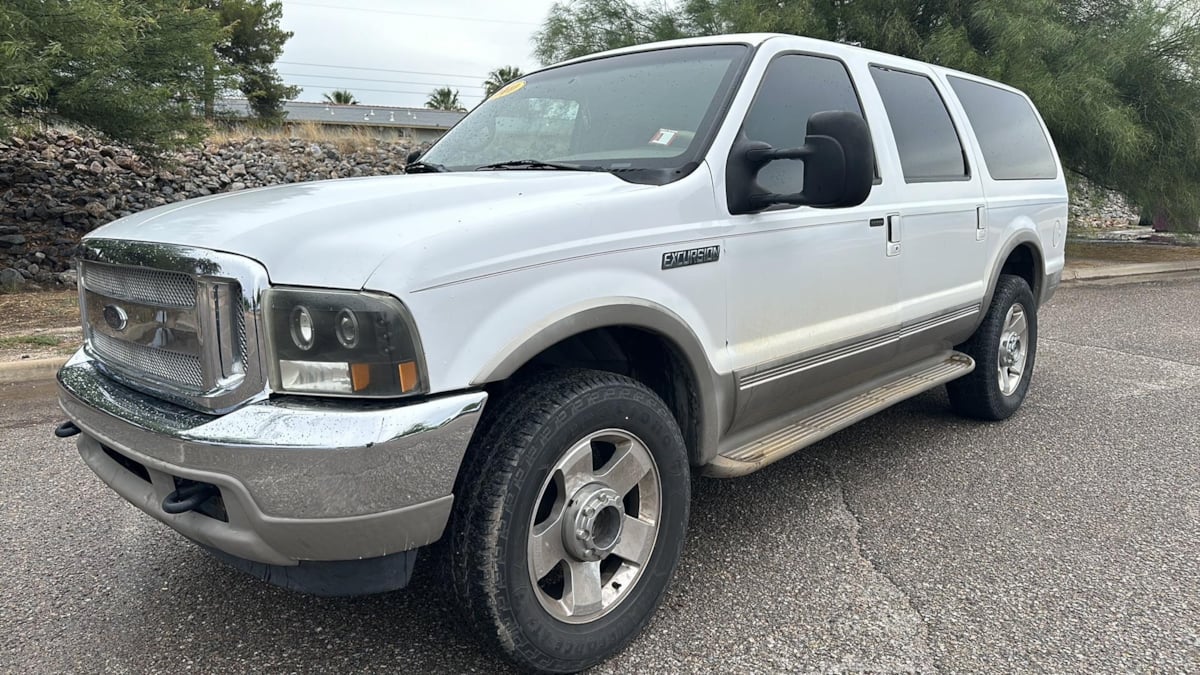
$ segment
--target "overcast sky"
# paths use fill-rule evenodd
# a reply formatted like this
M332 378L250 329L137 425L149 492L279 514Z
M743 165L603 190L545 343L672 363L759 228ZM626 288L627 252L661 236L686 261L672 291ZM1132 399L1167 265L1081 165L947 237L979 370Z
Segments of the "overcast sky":
M532 54L531 38L545 17L554 0L295 0L283 0L282 28L294 32L276 66L286 83L304 87L297 100L322 101L324 93L337 89L349 89L362 104L422 107L431 89L448 85L460 90L460 101L469 109L482 100L482 83L488 72L503 65L516 65L526 72L539 66Z

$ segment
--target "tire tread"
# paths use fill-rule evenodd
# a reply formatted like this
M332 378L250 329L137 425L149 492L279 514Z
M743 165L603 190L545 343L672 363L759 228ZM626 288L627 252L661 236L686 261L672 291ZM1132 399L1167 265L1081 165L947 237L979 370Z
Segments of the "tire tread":
M463 469L456 486L456 502L448 529L448 540L443 549L443 580L456 598L466 628L510 655L522 665L546 671L565 672L578 669L578 665L547 654L525 639L512 617L498 603L502 590L498 542L504 514L502 495L511 487L522 453L545 427L568 419L571 403L584 395L607 387L619 387L673 421L670 411L653 391L636 380L614 373L582 369L556 369L530 375L512 385L494 406L486 408L478 430L463 460ZM648 614L628 637L630 641L650 618ZM683 438L674 424L680 449Z
M961 416L988 421L1001 421L1013 415L1022 403L1031 381L1035 364L1037 332L1037 307L1028 283L1019 276L1005 274L1000 276L987 315L969 340L956 348L976 360L976 368L973 372L946 385L952 409ZM1026 309L1027 319L1030 323L1030 342L1025 376L1013 395L1005 396L1000 390L996 377L999 341L1008 310L1016 302L1020 302Z

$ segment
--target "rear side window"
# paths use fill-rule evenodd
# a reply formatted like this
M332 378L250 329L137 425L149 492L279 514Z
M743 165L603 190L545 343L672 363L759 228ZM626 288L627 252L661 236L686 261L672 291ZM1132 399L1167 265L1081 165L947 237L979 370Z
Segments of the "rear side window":
M1012 92L982 83L950 76L949 81L964 109L977 138L989 173L994 180L1028 180L1057 178L1058 173L1050 145L1030 103L1023 97Z
M926 76L874 66L872 74L886 109L896 142L906 183L963 180L969 176L963 148L947 108L933 82Z
M848 71L839 60L808 55L788 54L775 58L769 65L743 126L743 131L749 139L766 142L776 149L796 148L804 145L808 119L815 113L827 111L846 111L864 114ZM758 174L759 185L777 194L798 192L803 186L803 161L775 161L766 165Z

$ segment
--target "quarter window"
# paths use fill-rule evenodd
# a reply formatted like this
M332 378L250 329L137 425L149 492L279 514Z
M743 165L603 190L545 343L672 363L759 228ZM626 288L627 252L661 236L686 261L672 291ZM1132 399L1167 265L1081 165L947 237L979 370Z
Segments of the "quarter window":
M1058 172L1050 145L1030 103L1021 95L986 84L951 76L949 81L964 109L978 141L990 176L996 180L1028 180L1057 178Z
M947 108L933 82L926 76L874 66L872 74L887 112L899 154L906 183L961 180L969 176L963 148Z
M863 111L848 72L843 64L835 59L805 55L789 54L774 59L769 66L743 125L743 131L749 139L766 142L776 149L795 148L804 145L808 119L815 113L827 111L849 111L862 115ZM759 184L773 193L797 193L803 186L803 161L775 161L766 165L758 174Z

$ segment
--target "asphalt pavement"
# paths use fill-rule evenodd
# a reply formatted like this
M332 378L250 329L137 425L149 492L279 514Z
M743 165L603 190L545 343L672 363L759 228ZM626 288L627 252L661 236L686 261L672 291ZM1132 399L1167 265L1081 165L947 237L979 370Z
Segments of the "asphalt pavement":
M898 672L1200 672L1200 276L1181 276L1078 283L1065 287L1043 312L1035 379L1024 408L1006 424L979 424L952 417L941 390L917 397L752 476L728 481L698 480L687 547L675 582L652 624L631 647L596 672ZM60 418L49 383L0 385L0 671L497 672L505 667L455 628L449 606L425 566L407 591L359 599L318 599L275 589L227 568L118 498L85 468L70 441L55 440L50 432Z

